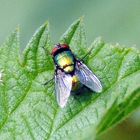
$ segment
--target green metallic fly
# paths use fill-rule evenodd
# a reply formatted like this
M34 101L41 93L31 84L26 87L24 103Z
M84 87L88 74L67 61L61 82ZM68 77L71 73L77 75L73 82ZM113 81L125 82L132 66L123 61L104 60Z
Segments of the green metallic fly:
M78 60L72 52L70 48L67 44L57 44L53 49L51 54L52 54L54 62L56 67L55 72L55 92L58 104L62 108L65 106L71 93L72 92L76 92L82 88L84 86L85 86L91 90L99 93L100 92L102 91L102 87L101 83L97 77L93 73L82 61Z

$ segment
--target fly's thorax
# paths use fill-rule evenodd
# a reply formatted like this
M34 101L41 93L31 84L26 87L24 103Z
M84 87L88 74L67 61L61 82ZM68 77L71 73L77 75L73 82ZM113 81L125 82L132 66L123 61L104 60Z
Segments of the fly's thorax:
M74 71L74 62L75 64L74 60L75 62L73 54L72 55L71 51L64 51L62 52L57 54L54 58L55 63L62 69L65 71L63 72L70 73Z

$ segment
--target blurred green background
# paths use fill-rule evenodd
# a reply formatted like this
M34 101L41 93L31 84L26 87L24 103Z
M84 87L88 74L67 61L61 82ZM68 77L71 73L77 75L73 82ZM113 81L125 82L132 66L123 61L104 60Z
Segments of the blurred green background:
M117 43L117 42L121 44L129 47L134 46L140 49L140 0L80 0L8 0L0 0L0 45L5 39L17 25L20 25L21 31L21 45L23 49L35 30L43 23L47 20L50 22L51 27L51 34L53 42L58 44L58 40L60 36L67 28L73 21L82 16L85 16L84 20L88 44L89 44L97 37L101 35L106 42ZM128 119L116 127L99 137L98 140L140 140L140 111L137 111Z

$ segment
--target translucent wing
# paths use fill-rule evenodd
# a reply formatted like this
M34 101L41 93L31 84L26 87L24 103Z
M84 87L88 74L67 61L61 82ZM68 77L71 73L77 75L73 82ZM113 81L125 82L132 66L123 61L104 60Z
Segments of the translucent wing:
M58 69L56 73L55 80L55 92L57 100L58 103L61 108L63 108L66 104L70 95L71 90L72 86L72 79L71 75L67 74L66 74L60 70Z
M102 91L102 87L101 83L98 78L94 75L92 71L90 70L89 69L86 65L81 62L77 61L79 62L76 62L76 68L75 72L77 76L78 74L79 79L82 84L86 86L92 90L96 92L100 92Z

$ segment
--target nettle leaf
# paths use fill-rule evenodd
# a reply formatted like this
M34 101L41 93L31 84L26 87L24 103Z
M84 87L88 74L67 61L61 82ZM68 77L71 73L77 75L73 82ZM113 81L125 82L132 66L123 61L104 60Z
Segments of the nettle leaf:
M7 40L0 48L0 69L2 76L2 84L0 81L0 139L4 140L11 139L34 139L38 140L41 139L62 140L79 139L86 140L84 139L94 138L127 117L133 111L140 106L140 81L139 83L140 75L140 55L139 51L133 48L126 48L119 45L113 45L105 43L99 38L92 43L90 47L87 46L84 31L82 18L73 23L63 36L61 37L60 42L69 44L75 55L80 59L86 55L88 56L84 59L87 65L101 80L103 87L103 92L99 94L91 93L83 93L79 96L76 95L70 96L67 106L62 110L57 104L54 93L54 81L50 82L48 85L44 86L45 82L50 80L54 75L54 66L52 58L49 52L52 50L52 44L50 40L48 23L43 24L32 37L24 51L22 56L20 55L19 48L19 37L18 29L15 30Z

